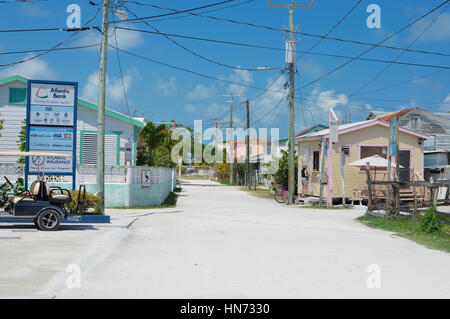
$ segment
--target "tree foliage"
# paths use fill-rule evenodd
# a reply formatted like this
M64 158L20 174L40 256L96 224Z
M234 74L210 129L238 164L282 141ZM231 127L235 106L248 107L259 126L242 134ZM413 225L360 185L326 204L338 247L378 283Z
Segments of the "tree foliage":
M279 167L277 172L275 173L274 178L275 182L278 186L283 187L288 190L288 161L289 163L288 157L289 153L286 151L282 150L282 155L280 159L279 160ZM298 185L298 169L294 169L295 172L294 185ZM298 163L298 156L295 156L294 163ZM297 191L297 186L293 188Z

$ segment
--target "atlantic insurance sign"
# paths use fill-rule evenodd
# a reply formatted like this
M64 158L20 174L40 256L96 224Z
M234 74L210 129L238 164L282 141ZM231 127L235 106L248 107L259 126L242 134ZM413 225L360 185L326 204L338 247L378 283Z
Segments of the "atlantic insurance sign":
M75 185L76 159L76 125L77 103L77 82L62 82L29 80L28 85L27 110L27 151L44 151L72 155L72 157L47 157L43 160L38 162L35 158L27 159L26 168L27 174L36 174L40 171L44 171L46 175L73 175L73 185Z

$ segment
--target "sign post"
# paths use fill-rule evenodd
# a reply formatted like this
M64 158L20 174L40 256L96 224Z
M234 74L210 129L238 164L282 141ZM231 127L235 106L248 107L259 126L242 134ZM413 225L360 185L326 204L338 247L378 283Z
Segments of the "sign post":
M46 175L59 175L72 176L72 189L74 190L76 186L76 145L77 101L77 94L78 84L74 82L46 81L35 80L29 80L27 90L26 138L26 151L46 151L71 155L71 157L45 157L44 160L26 157L25 170L25 187L28 188L28 175L39 175L42 169Z

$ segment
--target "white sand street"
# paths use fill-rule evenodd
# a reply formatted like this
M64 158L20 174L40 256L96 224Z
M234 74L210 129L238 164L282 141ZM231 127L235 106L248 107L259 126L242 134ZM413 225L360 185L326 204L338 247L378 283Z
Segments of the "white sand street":
M331 210L306 209L278 204L273 200L256 197L233 187L229 187L208 181L185 181L176 208L137 211L129 210L114 211L113 215L140 216L123 239L105 256L82 272L81 288L63 289L56 294L58 298L265 298L353 297L358 298L408 298L425 297L450 298L450 255L444 252L432 250L384 231L372 229L353 219L365 212L361 209ZM380 288L368 288L367 281L372 282L373 276L379 273Z

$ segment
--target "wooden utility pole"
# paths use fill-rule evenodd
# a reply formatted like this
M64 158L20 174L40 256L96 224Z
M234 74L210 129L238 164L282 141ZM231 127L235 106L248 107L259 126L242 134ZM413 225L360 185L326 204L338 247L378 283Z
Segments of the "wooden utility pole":
M217 138L218 134L218 120L221 120L218 118L215 118L210 120L216 121L215 122L215 148L214 165L215 178L217 181L218 177L218 166L217 161L218 147L218 142Z
M104 214L104 192L105 182L104 178L105 162L105 154L104 150L105 142L105 111L106 89L106 75L107 61L108 39L109 4L109 0L103 0L102 11L103 11L102 24L102 32L100 57L99 86L98 113L97 121L98 125L97 132L97 195L100 199L99 203L101 214Z
M247 98L246 102L246 106L247 124L246 145L246 167L247 171L246 175L247 179L246 182L249 190L251 189L251 185L250 162L250 118L249 105L249 101Z
M229 142L230 148L230 158L231 156L230 163L230 184L232 187L234 180L234 162L235 158L234 151L234 143L233 122L233 102L234 102L233 98L240 95L228 94L221 96L229 96L230 98L229 102L230 104L230 138Z
M397 183L400 181L400 176L399 171L400 163L399 142L400 137L399 134L399 119L400 118L396 117L395 124L396 145L396 172L395 176L396 180ZM399 210L400 208L400 188L399 184L397 184L396 183L395 200L395 211Z
M289 24L288 31L289 39L286 43L286 57L287 69L289 69L289 137L288 178L288 205L293 203L295 183L295 162L294 164L295 156L294 133L294 105L295 79L296 41L294 38L294 8L312 8L314 5L314 0L311 0L311 5L296 5L294 0L289 5L273 4L269 1L269 7L279 7L288 8L289 12Z

